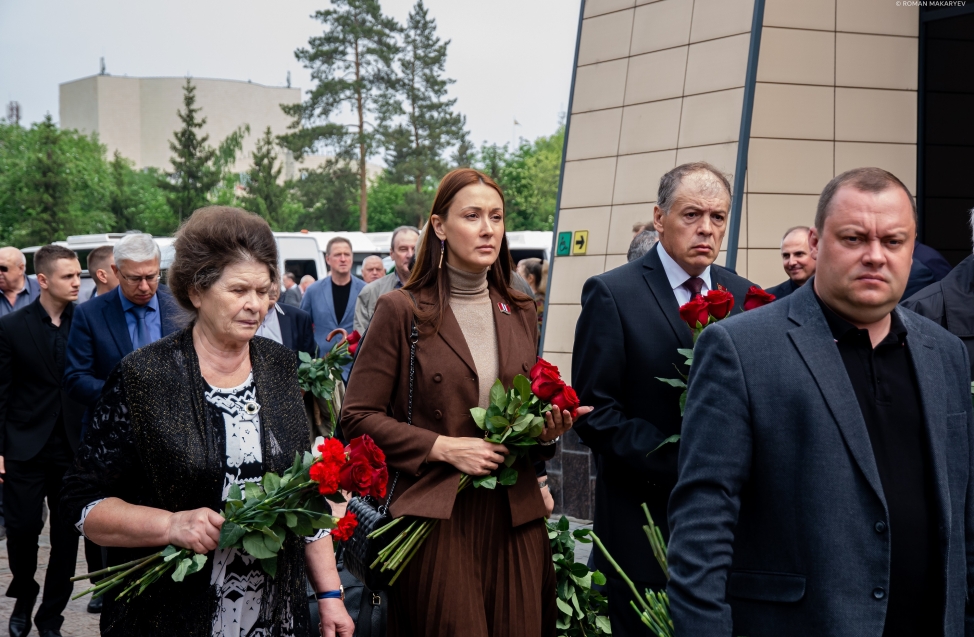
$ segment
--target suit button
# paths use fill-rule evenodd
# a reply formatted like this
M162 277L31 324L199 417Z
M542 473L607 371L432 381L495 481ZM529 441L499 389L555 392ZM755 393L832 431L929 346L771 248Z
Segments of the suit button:
M886 528L886 524L882 521L878 521L874 526L875 531L880 534L885 532Z
M442 412L439 410L435 410L433 415L436 420L441 420L442 418Z
M873 596L876 600L880 600L884 599L886 595L886 591L881 587L876 587L873 592Z
M442 374L438 373L435 373L433 377L434 382L438 383L442 382Z

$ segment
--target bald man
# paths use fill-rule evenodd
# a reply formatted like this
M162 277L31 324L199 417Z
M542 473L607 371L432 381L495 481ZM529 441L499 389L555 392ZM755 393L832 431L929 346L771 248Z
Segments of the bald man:
M0 251L0 290L3 294L0 298L0 317L30 304L40 295L40 288L36 281L26 276L26 259L24 254L18 249L14 247L2 247Z
M376 255L371 255L363 260L362 271L362 278L367 284L382 278L386 274L382 258Z

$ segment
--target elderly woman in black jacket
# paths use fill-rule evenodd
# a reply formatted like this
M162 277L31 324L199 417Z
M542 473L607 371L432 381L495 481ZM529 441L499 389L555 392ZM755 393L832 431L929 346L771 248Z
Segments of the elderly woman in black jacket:
M130 601L114 602L109 593L101 620L102 634L109 637L129 635L242 637L246 636L305 637L310 629L305 585L306 575L318 592L340 589L331 540L322 531L315 538L288 537L281 552L276 577L265 576L257 560L234 549L217 549L222 517L218 514L231 486L259 480L266 471L284 472L296 453L310 448L310 426L302 406L293 352L270 340L254 336L268 308L268 291L278 280L276 240L266 222L254 215L234 208L212 207L196 211L177 233L174 261L168 273L171 292L193 318L188 327L125 357L109 377L62 494L62 512L87 538L109 549L109 564L119 564L171 544L212 556L209 566L179 583L164 577ZM352 636L352 624L339 598L319 601L324 635Z

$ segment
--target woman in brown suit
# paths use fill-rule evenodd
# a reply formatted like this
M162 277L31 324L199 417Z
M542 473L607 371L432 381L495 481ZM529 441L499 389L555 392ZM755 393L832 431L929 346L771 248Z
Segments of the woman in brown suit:
M516 485L489 490L469 488L457 495L461 474L485 475L499 466L508 452L504 446L487 443L468 412L473 406L487 407L490 387L498 377L509 388L516 374L526 374L535 363L538 341L537 317L532 300L508 287L513 266L504 233L504 201L500 188L487 176L468 168L450 172L441 182L408 285L379 298L371 325L358 353L345 398L342 425L348 438L369 434L385 452L391 471L401 471L391 506L392 516L416 516L441 520L391 590L390 634L406 636L533 637L556 634L555 580L544 519L545 509L531 461L525 457L515 465L519 473ZM551 458L556 438L573 425L568 411L548 415L538 459ZM413 427L407 426L410 336L414 319L419 331L415 365Z

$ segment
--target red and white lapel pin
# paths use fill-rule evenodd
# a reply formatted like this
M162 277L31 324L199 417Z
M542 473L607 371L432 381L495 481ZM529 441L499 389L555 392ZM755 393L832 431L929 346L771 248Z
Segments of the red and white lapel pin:
M500 302L499 301L498 306L499 309L503 314L510 315L510 307L506 303Z

